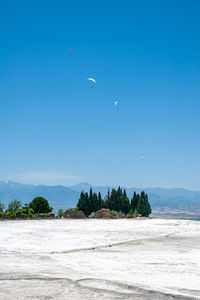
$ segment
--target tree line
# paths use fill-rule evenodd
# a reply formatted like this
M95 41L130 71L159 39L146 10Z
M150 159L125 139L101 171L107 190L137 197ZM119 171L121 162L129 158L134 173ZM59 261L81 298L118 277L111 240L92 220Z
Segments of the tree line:
M45 198L41 197L36 197L28 204L22 205L21 201L20 201L16 199L12 201L8 204L8 208L7 208L4 213L5 206L1 201L0 204L0 218L9 218L13 219L18 218L24 218L22 219L29 218L34 218L34 216L47 217L48 217L48 215L53 209L54 208L50 207L48 202Z
M97 193L93 192L92 188L90 189L89 194L82 191L80 195L79 202L78 200L77 206L80 210L84 212L86 216L89 216L91 213L103 208L107 208L114 211L123 213L125 215L130 214L134 214L144 216L149 216L151 213L151 207L148 200L148 195L143 191L139 194L134 192L131 202L127 196L126 189L122 190L119 186L118 189L112 189L112 191L108 190L107 195L106 193L105 199L102 199L101 193Z
M151 207L149 203L147 194L143 191L139 194L134 191L133 196L130 201L127 195L126 190L119 187L118 186L118 190L114 189L110 192L109 188L104 200L102 197L100 191L98 194L94 192L91 187L89 193L82 191L76 207L72 210L79 210L83 211L86 216L90 216L92 213L97 211L103 208L106 208L114 212L120 213L126 216L127 214L132 215L149 216L151 213ZM45 198L41 197L36 197L28 204L23 205L19 200L14 200L8 204L8 208L4 211L5 208L2 202L0 202L0 218L13 218L11 219L20 218L26 219L24 218L44 217L48 217L50 212L52 212L53 208L49 206L48 202ZM63 214L63 210L59 210L57 216L57 217L61 218Z

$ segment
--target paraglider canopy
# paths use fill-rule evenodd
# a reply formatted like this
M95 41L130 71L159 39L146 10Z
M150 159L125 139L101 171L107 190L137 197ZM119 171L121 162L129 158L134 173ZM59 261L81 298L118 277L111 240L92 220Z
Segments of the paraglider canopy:
M118 101L115 101L114 104L116 107L118 105Z
M140 156L140 159L143 160L144 160L144 156Z
M68 52L72 52L74 50L70 49L69 48Z
M96 83L96 80L92 78L88 78L87 80L91 81L95 83Z

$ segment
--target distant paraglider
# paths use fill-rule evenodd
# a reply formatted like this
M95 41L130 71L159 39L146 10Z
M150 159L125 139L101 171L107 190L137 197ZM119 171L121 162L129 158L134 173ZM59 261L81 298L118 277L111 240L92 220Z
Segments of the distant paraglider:
M74 51L72 50L74 49L69 49L68 51L69 53Z
M119 109L118 105L118 101L116 101L115 100L114 105L116 108L117 109Z
M96 84L96 80L93 78L89 78L87 79L90 83L90 87L93 88L94 85L92 84Z
M144 156L140 156L140 159L143 160L144 160Z
M88 78L87 80L91 81L95 83L96 83L96 80L92 78Z

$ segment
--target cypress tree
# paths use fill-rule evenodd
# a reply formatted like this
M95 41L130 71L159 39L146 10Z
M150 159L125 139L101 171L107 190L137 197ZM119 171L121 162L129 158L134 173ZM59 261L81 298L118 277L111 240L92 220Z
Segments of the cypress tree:
M146 216L146 217L150 215L151 211L151 207L148 201L148 198L147 193L146 195L144 191L142 191L140 197L139 196L139 201L136 208L137 213L141 214L141 216Z
M119 185L116 195L116 197L115 210L119 212L120 211L122 211L123 203L122 205L123 201L123 197L122 190Z
M103 208L104 204L104 200L103 202L100 191L98 194L98 210L102 208Z
M126 191L124 188L122 199L122 205L121 210L125 215L129 212L131 207L130 206L129 198L127 196Z
M138 193L136 196L136 209L137 211L137 207L140 199L140 195Z
M117 198L117 194L115 189L112 189L111 194L110 200L111 198L110 202L110 206L109 209L112 210L116 210L116 204Z
M139 199L136 209L136 213L142 215L140 216L144 216L145 211L144 210L144 202L142 197L140 196L139 195Z
M91 204L90 199L87 192L85 194L85 213L88 217L90 214L90 206Z
M148 195L146 194L144 194L145 207L146 211L145 213L147 214L144 216L149 216L151 214L152 210L151 211L151 206L148 200Z
M134 212L137 206L138 200L136 192L134 190L133 198L131 200L131 206L132 212Z
M107 194L105 198L106 208L111 209L111 199L110 190L108 187L108 191Z
M84 191L82 191L80 195L80 196L77 206L81 211L82 209L80 208L82 208L84 204L85 196Z
M98 198L96 193L94 193L92 198L91 213L97 211L99 206L98 205Z
M82 190L80 197L80 198L77 205L79 209L85 213L85 215L87 215L88 217L90 210L90 200L88 196L88 193L83 194L85 193Z

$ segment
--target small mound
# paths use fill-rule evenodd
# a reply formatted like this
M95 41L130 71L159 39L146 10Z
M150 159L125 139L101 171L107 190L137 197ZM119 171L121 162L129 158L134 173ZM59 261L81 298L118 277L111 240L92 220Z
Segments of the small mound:
M81 211L77 210L79 211L65 211L63 214L63 218L79 219L82 219L87 218L85 214Z
M120 214L114 211L109 211L111 210L103 208L95 212L94 217L94 218L101 219L99 218L108 219L114 219L123 218L123 215Z

